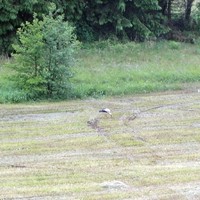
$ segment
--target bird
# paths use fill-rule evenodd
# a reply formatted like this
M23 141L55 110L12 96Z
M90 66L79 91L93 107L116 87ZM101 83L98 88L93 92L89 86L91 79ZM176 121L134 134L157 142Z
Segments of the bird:
M105 108L102 109L98 111L101 112L103 112L109 114L111 117L112 115L112 114L110 110L111 109Z

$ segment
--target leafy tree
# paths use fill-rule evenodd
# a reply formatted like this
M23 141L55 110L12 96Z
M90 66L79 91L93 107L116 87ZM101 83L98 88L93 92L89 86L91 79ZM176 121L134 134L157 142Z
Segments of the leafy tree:
M63 22L63 15L58 15L55 19L51 12L50 15L43 17L44 26L43 29L43 38L45 42L45 47L44 56L45 62L42 74L46 81L46 88L48 96L52 97L54 95L66 95L66 91L70 88L69 79L72 75L70 68L74 62L76 51L79 45L79 43L74 32L74 28L67 22Z
M191 10L194 0L117 0L113 1L105 0L77 0L73 1L63 0L31 0L27 1L19 0L0 0L0 54L5 53L9 53L12 49L10 44L15 40L17 28L26 21L32 22L33 18L33 13L37 13L37 16L40 17L48 11L48 5L52 2L54 2L58 8L57 13L64 13L64 20L67 21L72 22L76 28L76 32L80 40L85 40L90 41L96 39L108 37L111 35L117 36L119 38L128 38L132 40L144 40L150 37L156 37L165 33L169 30L166 26L170 25L178 24L183 28L190 28L190 26Z
M44 25L44 22L39 20L35 17L32 23L28 22L22 25L22 27L18 29L17 34L19 39L18 43L13 45L13 49L17 52L13 54L14 60L10 66L16 71L16 75L12 77L16 81L19 88L26 91L29 96L35 97L39 95L45 91L44 85L45 81L41 73L45 62L43 54L45 45L43 40L43 36L42 29Z
M193 30L195 30L199 32L200 30L200 2L196 4L196 7L192 13L191 18L192 18L191 22L192 21Z
M42 20L37 19L35 14L33 23L27 22L21 26L23 27L17 30L17 34L19 39L17 44L13 45L15 52L13 55L14 61L10 65L16 72L16 76L11 78L16 81L17 85L28 94L29 98L54 97L56 98L65 97L69 94L69 90L70 86L69 79L72 75L70 71L70 68L74 62L75 54L79 44L74 33L74 29L68 22L64 22L61 15L56 16L52 15L53 11L48 14L50 15L43 16Z
M36 0L32 1L32 0L27 1L19 0L18 1L14 0L0 0L0 54L4 54L9 53L12 51L11 45L14 41L16 37L16 32L17 28L19 28L22 23L26 21L32 21L33 19L33 14L34 12L38 14L38 16L41 16L42 14L47 12L47 10L49 2L45 0Z
M75 23L78 30L84 30L78 34L95 33L99 36L108 36L109 34L113 34L121 37L125 36L129 38L134 40L136 39L143 40L146 38L153 36L157 36L166 31L165 27L162 25L163 21L162 15L160 11L161 9L158 4L158 0L142 0L117 0L113 1L105 0L93 0L69 1L65 0L63 1L56 1L58 6L63 10L65 14L65 18Z
M187 0L186 3L185 10L185 14L184 18L185 26L188 27L190 26L191 18L191 16L192 6L194 2L194 0Z
M183 26L179 28L185 29L183 28L187 28L190 26L191 18L190 20L191 16L192 7L195 1L196 0L158 0L160 7L161 5L162 10L162 14L167 16L168 18L168 22L171 23L175 24L176 21L180 22L179 23L179 27L180 25Z

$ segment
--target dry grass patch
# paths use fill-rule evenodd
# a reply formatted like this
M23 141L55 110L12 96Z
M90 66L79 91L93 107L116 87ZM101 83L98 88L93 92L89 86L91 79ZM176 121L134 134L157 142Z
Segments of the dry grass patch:
M197 186L200 179L200 169L199 165L200 155L199 128L199 93L174 93L168 94L164 93L156 95L132 96L106 99L50 103L7 105L0 105L1 112L0 117L0 177L1 199L12 198L23 198L74 199L139 199L176 199L193 198L191 191L192 183L196 182ZM103 188L101 182L117 180L127 184L129 188ZM113 118L98 112L101 107L109 107L113 113ZM200 195L199 189L195 186L195 194Z

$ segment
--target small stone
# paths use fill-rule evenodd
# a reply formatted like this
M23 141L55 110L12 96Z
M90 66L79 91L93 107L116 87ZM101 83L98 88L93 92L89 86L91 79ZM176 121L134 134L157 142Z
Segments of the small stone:
M130 187L128 185L120 181L112 181L108 182L105 182L101 183L101 185L103 188L114 189L124 189Z

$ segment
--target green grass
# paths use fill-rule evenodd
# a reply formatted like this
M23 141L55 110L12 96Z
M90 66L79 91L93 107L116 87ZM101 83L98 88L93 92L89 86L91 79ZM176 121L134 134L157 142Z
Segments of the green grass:
M104 95L119 95L141 93L146 93L160 91L181 89L183 83L196 82L200 80L200 70L199 66L200 58L198 51L199 47L196 45L176 43L176 48L174 48L175 42L155 42L137 43L131 42L123 44L121 43L112 43L108 41L105 41L83 48L80 54L79 63L74 69L75 75L72 81L74 85L75 93L77 97L92 96L96 97Z
M17 88L14 82L10 81L8 77L13 73L12 71L5 66L5 63L9 62L9 60L8 58L0 57L0 103L17 102L22 102L27 101L27 97L26 93L22 91Z
M91 44L83 44L83 47L78 54L78 61L73 69L74 76L71 80L73 87L73 98L99 97L103 96L122 95L155 92L170 90L175 90L182 89L184 84L199 82L200 80L200 69L199 65L200 61L200 48L198 44L194 44L196 45L174 42L169 42L165 41L159 42L148 42L142 43L128 42L126 43L114 42L107 40L109 41L102 41ZM2 57L0 63L0 102L18 102L27 101L27 94L17 89L13 83L8 81L5 77L11 72L2 66L5 61Z

